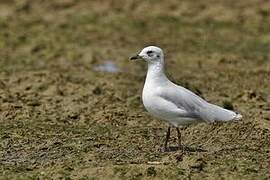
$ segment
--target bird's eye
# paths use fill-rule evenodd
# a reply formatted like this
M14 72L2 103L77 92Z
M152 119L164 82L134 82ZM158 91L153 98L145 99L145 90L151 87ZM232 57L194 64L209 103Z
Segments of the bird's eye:
M149 56L154 52L150 50L148 52L147 50L147 55L149 55Z

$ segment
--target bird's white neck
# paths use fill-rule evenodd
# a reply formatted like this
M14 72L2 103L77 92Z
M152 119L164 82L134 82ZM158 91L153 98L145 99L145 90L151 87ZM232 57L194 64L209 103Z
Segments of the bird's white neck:
M160 61L162 62L155 62L153 63L149 62L148 65L148 69L147 73L146 82L151 82L153 83L158 82L158 83L167 81L168 80L165 74L164 65L164 61Z

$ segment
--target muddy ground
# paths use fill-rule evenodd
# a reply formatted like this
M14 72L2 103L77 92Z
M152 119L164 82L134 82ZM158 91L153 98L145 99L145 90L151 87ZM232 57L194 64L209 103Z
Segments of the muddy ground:
M270 67L270 1L260 0L235 1L231 0L180 1L176 0L161 1L149 0L120 1L106 0L87 1L81 0L0 0L0 136L1 140L0 153L0 179L26 179L31 178L52 179L162 179L270 179L270 85L269 81ZM198 124L182 130L183 143L190 148L182 156L179 151L163 152L158 151L163 142L167 125L149 116L144 109L140 98L146 71L146 64L142 62L129 62L128 57L147 45L157 45L163 48L166 54L167 71L171 80L194 91L215 104L232 108L244 116L242 121L223 124ZM177 145L175 131L170 146Z

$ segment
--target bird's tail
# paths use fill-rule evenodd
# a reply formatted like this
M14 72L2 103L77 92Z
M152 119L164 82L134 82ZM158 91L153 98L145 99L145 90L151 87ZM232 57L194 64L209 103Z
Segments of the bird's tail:
M237 121L242 119L242 115L238 113L237 112L234 118L232 119Z
M212 114L212 119L215 121L225 122L230 121L236 121L242 119L242 115L237 113L230 110L225 109L216 105L211 104L210 106L211 108L212 113L211 116Z

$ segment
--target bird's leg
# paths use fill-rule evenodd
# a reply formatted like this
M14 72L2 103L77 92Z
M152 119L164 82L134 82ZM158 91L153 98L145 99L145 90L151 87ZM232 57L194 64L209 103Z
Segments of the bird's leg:
M164 151L167 151L168 149L167 145L170 137L170 128L171 128L169 125L168 130L166 136L164 147Z
M176 127L178 139L178 148L182 150L183 151L184 150L183 147L181 140L181 133L178 127Z

